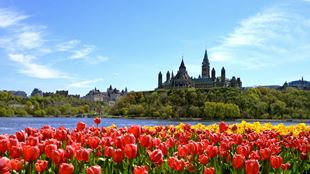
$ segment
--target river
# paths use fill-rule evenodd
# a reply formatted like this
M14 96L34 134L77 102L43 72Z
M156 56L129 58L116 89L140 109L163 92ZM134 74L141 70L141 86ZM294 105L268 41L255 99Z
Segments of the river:
M64 118L52 117L44 118L22 117L0 117L0 134L15 134L16 131L23 130L27 127L40 128L45 125L50 125L56 128L62 126L64 126L71 129L76 127L77 122L81 121L86 123L89 127L93 125L93 118ZM143 126L146 125L152 126L155 125L176 125L182 122L192 124L202 123L206 125L210 125L219 121L179 121L165 120L143 119L138 119L116 118L102 118L100 126L109 126L113 124L119 127L129 126L134 124ZM297 124L297 122L284 122L285 125L290 125ZM281 121L272 121L271 123L274 125L281 123ZM237 123L234 121L227 121L227 123ZM309 125L309 123L306 124Z

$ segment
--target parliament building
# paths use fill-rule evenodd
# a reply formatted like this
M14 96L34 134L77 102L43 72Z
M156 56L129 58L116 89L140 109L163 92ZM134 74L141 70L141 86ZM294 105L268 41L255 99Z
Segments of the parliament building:
M242 87L242 83L239 77L237 79L234 75L231 79L227 78L226 77L226 72L224 67L222 67L220 76L216 78L216 72L214 68L212 68L210 76L210 65L208 57L207 50L205 50L204 58L203 58L201 75L197 78L190 77L186 69L186 67L183 58L179 67L179 69L175 77L172 71L170 75L169 70L166 74L166 81L163 81L162 74L163 73L159 72L158 77L158 89L180 88L203 88L224 87L237 87L241 88Z

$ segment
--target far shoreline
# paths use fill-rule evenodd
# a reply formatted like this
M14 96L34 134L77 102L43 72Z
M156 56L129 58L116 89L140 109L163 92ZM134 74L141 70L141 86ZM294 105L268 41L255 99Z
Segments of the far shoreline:
M144 117L124 116L107 115L101 116L103 115L98 115L98 117L103 118L125 119L138 120L158 120L177 121L211 121L218 122L222 121L237 122L245 121L250 122L286 122L305 123L310 123L310 119L251 119L247 118L241 119L243 118L233 119L214 119L194 118L186 118L182 117L176 118L162 118L148 117L142 116ZM0 116L0 120L2 118L61 118L94 118L97 116L92 116L88 117L88 116L83 117L79 116L34 116L28 115L30 116Z

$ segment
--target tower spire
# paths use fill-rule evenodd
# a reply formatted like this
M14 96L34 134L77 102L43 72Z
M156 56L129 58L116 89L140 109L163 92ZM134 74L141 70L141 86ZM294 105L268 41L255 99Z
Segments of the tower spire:
M179 69L186 69L183 58L183 57L182 55L182 59Z
M205 51L203 62L208 63L209 63L208 55L207 50L206 48Z
M207 52L207 50L206 48L202 64L202 78L210 78L210 65Z

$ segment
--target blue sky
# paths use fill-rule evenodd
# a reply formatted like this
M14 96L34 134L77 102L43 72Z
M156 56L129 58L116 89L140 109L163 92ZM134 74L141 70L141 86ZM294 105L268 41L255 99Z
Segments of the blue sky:
M44 1L0 0L0 90L24 90L29 94L35 86L44 91L54 91L60 89L68 89L71 94L78 93L84 95L90 90L96 87L104 91L111 84L115 87L122 89L126 87L130 90L153 90L157 85L157 75L160 70L165 73L169 70L176 72L183 56L190 76L197 77L201 71L201 65L205 48L208 49L211 67L215 67L218 76L222 65L226 68L227 77L236 76L241 77L244 86L251 86L277 84L281 85L285 82L300 79L302 75L306 80L310 80L310 0L254 0L214 1L198 0L194 1L182 0L159 1L155 0L145 1L108 1L98 0L90 1L62 0Z

